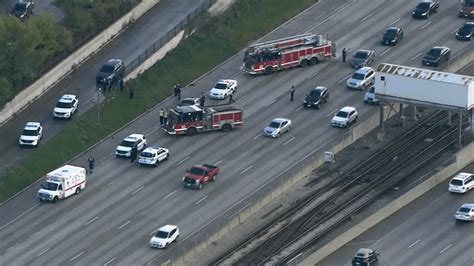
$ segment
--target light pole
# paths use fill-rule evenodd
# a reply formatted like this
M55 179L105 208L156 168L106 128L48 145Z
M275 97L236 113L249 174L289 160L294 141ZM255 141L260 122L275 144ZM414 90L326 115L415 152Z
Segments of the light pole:
M100 97L101 87L99 86L96 91L97 91L97 124L100 124Z

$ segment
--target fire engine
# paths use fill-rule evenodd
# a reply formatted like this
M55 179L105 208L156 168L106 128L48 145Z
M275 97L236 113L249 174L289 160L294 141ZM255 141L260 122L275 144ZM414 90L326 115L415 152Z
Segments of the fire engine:
M204 108L192 105L188 106L177 107L174 109L170 109L168 113L168 119L163 127L164 130L170 134L175 135L186 135L191 136L196 134L199 132L221 130L224 132L228 132L234 128L243 126L243 110L233 105L224 105L212 106Z
M335 43L328 40L322 35L308 33L300 35L285 38L256 44L248 48L245 53L242 70L250 74L270 74L278 70L298 66L304 67L309 65L313 65L323 60L336 55L335 47Z

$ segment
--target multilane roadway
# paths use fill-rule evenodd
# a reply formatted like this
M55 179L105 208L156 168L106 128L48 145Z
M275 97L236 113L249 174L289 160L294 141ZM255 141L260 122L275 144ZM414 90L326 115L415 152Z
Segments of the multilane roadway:
M352 104L360 111L360 120L377 111L377 107L363 105L363 92L346 90L344 81L353 71L348 64L342 64L339 57L313 67L284 71L271 76L251 77L239 71L243 56L242 51L194 83L197 85L186 89L182 96L192 96L208 90L218 78L233 78L238 80L240 86L234 98L245 111L245 128L227 133L214 132L190 137L168 136L159 129L156 110L148 113L94 148L90 153L103 160L88 180L88 187L79 195L55 204L39 204L35 198L36 185L1 207L0 260L3 264L115 264L132 265L164 262L177 257L213 233L240 209L262 198L261 190L269 191L271 186L294 173L305 159L324 152L325 146L350 130L332 128L329 124L331 116L342 106ZM378 56L376 63L387 62L419 66L422 54L434 45L448 45L455 53L470 44L456 41L452 32L462 21L456 17L457 3L445 4L431 20L413 20L410 15L412 4L410 0L375 3L369 0L355 1L321 1L267 36L266 40L309 31L324 34L329 33L329 38L337 40L338 46L350 49L373 48ZM155 169L141 168L127 161L114 158L113 152L120 139L131 133L145 133L150 144L170 148L171 158ZM180 180L185 169L194 163L216 163L222 168L217 182L209 184L201 191L183 190ZM168 223L177 224L181 231L180 241L166 250L150 250L148 240L158 227ZM306 110L301 107L304 94L315 85L327 86L331 94L329 101L321 110ZM275 140L261 137L263 127L274 117L292 118L294 125L291 132ZM382 47L378 42L381 34L389 25L398 25L406 30L405 39L395 47ZM291 85L297 86L295 101L289 102L289 89ZM88 153L73 163L85 165ZM173 98L161 103L167 107L176 103Z

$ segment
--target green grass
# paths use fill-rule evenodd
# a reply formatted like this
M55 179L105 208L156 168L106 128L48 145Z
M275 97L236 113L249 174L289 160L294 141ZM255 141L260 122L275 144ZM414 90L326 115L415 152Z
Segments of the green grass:
M135 80L128 82L125 91L121 93L115 93L116 97L110 97L102 103L100 113L101 124L97 124L97 109L93 108L80 117L75 117L63 131L47 143L42 145L23 161L21 165L7 171L6 175L0 178L0 201L4 201L48 172L64 163L137 116L147 108L151 107L171 94L173 85L177 82L187 84L203 74L256 39L297 14L317 1L317 0L239 0L225 14L215 17L203 16L194 23L198 30L191 37L184 41L175 49L148 71ZM133 100L128 99L127 87L134 87L135 96Z

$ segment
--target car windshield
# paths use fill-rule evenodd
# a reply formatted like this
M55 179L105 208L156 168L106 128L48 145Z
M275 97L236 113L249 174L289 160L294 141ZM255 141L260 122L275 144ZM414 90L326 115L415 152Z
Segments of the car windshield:
M143 157L149 158L153 158L155 155L154 153L146 152L142 152L141 155Z
M385 34L385 37L390 38L394 38L396 36L397 32L397 30L395 29L388 29Z
M73 103L71 102L58 102L56 106L58 108L71 108L73 107Z
M458 211L459 212L465 213L469 213L470 212L470 208L465 207L461 207Z
M17 3L15 6L15 11L18 12L24 12L26 9L26 4L22 3Z
M463 34L464 34L468 35L467 34L471 33L471 30L472 32L474 28L474 24L470 25L472 24L466 24L464 25L459 30L459 32Z
M451 180L450 184L456 186L462 186L463 184L463 182L462 181L457 179L452 179L454 180Z
M474 7L474 1L465 1L464 6L467 7Z
M416 8L422 11L426 11L429 10L430 4L431 3L425 2L421 2L423 3L419 3Z
M120 145L120 146L129 147L133 147L135 143L136 142L126 141L128 140L123 140Z
M227 89L227 85L223 83L217 83L214 88L217 89L223 90Z
M439 49L431 49L428 53L429 56L437 57L440 56L441 50Z
M312 90L309 95L311 98L319 98L321 94L321 90L315 89L316 90Z
M187 106L194 105L194 100L188 99L183 100L180 104L182 106Z
M361 59L366 59L368 56L368 52L366 51L358 51L354 56L354 58Z
M268 127L273 128L279 128L281 123L280 122L272 121L268 126Z
M48 190L52 191L56 191L58 187L58 184L49 182L45 182L44 184L43 182L42 188Z
M113 73L114 71L114 67L115 66L109 65L105 64L107 65L103 65L100 70L100 72L107 73Z
M162 231L158 231L155 235L155 237L163 239L166 239L168 236L168 232Z
M348 112L343 111L339 111L336 115L338 117L347 118L348 116Z
M25 136L36 136L38 135L38 131L37 130L25 129L22 131L22 135Z
M364 79L364 75L359 73L354 73L352 76L352 78L358 80L362 80Z
M205 170L201 168L193 167L192 167L189 172L194 175L199 175L201 176L205 174Z

